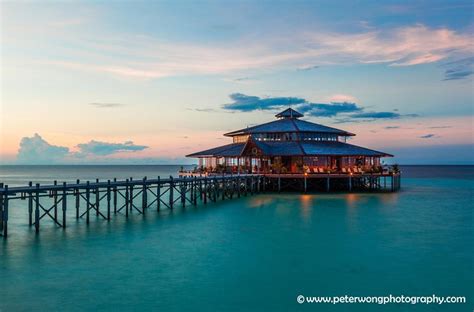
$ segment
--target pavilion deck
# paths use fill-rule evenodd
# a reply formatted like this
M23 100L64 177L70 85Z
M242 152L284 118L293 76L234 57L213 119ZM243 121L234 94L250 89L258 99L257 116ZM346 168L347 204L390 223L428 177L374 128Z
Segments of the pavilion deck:
M315 191L330 192L334 191L351 192L355 191L370 192L397 192L401 187L401 174L392 172L366 173L344 173L340 172L336 173L265 173L256 173L253 175L263 177L267 190L276 191L298 191L302 192ZM179 172L180 177L238 177L240 174L230 173L213 173Z

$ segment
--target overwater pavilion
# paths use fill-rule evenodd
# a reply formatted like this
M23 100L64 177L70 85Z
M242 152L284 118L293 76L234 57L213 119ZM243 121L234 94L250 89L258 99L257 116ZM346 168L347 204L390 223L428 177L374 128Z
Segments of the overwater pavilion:
M382 172L381 158L394 156L387 153L347 143L347 139L355 134L342 130L302 120L303 115L290 107L276 115L276 120L266 123L230 132L223 135L233 139L233 143L186 155L199 159L199 172L237 173L296 174L327 173L348 173Z

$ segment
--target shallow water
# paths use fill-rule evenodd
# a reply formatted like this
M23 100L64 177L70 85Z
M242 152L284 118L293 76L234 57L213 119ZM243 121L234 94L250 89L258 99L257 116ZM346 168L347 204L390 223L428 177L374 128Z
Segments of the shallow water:
M38 236L27 225L27 214L23 202L12 203L8 239L0 243L0 311L32 310L48 311L71 310L138 310L285 311L291 310L364 311L471 311L474 306L473 295L473 167L403 167L402 192L390 194L265 194L211 204L156 212L152 210L144 216L135 213L126 221L123 215L114 216L110 222L93 218L88 227L83 220L77 222L71 217L66 232L45 221ZM0 168L0 180L13 185L31 180L38 181L86 179L118 177L167 176L176 172L176 167L99 166L95 168ZM467 296L468 303L464 305L358 305L298 304L295 297L300 294L310 296L352 295L356 296L411 295Z

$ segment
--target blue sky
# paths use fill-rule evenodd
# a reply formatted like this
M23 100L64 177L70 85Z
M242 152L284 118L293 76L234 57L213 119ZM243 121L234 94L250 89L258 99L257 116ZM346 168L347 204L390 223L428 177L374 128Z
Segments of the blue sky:
M273 115L290 104L305 111L307 120L341 128L357 134L352 143L386 151L396 155L395 161L402 163L472 163L473 72L474 61L473 24L474 7L471 1L258 1L62 2L1 2L2 78L2 93L0 137L0 163L177 163L190 162L182 156L191 152L227 143L221 133L274 119ZM446 148L454 152L446 156Z

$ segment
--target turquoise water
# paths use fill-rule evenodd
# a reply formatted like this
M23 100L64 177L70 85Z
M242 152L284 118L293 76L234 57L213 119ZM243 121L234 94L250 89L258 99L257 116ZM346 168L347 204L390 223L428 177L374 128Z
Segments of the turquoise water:
M158 310L163 311L281 311L304 310L335 311L472 311L474 306L473 240L473 167L403 167L402 191L394 194L266 194L210 204L149 213L145 216L134 214L126 221L124 216L118 215L109 222L93 218L88 227L83 220L76 222L71 217L66 232L45 222L38 236L26 225L27 214L22 201L11 207L10 237L0 243L0 311ZM0 180L11 185L31 180L45 183L60 174L63 180L121 177L167 176L176 172L177 167L146 166L142 167L126 166L98 167L77 167L0 167ZM463 305L359 305L297 304L296 297L301 294L307 296L353 295L358 296L409 295L467 296L468 303Z

